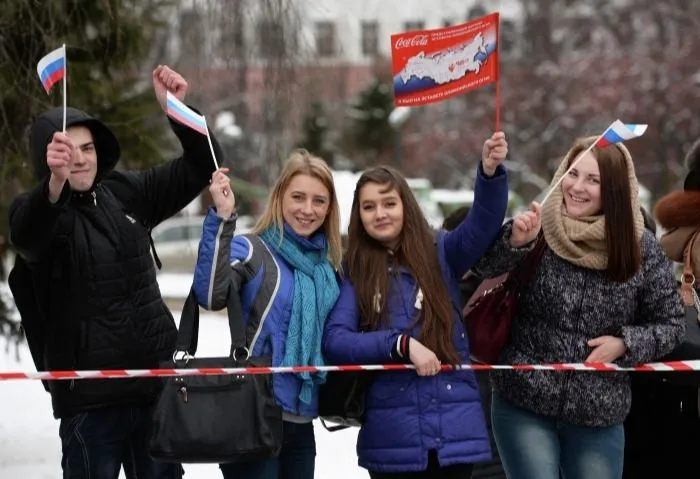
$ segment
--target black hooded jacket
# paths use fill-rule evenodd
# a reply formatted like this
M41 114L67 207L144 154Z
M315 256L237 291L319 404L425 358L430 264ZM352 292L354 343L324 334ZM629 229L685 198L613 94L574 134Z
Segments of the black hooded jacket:
M206 137L176 122L169 121L183 148L183 156L144 172L118 172L113 170L119 158L119 144L109 128L77 109L67 109L67 126L83 125L91 130L97 154L98 170L94 186L87 192L73 192L67 182L58 201L53 205L48 198L49 169L46 164L46 148L54 133L61 130L63 109L57 108L45 113L36 120L30 132L30 152L39 184L34 190L17 198L10 207L10 239L20 255L32 267L33 277L38 278L48 311L41 311L46 323L44 366L46 370L138 369L159 367L159 362L172 357L177 331L172 316L162 299L156 279L156 271L150 248L149 230L190 203L208 183L214 165ZM161 388L157 379L110 379L106 380L51 381L49 385L55 417L64 417L86 410L117 405L147 403L153 400ZM219 159L222 152L213 136L212 142Z

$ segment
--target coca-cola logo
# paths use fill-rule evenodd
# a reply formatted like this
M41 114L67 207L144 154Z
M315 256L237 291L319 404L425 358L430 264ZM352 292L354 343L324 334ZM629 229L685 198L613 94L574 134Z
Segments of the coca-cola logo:
M428 35L420 34L421 35L416 35L410 38L400 38L396 40L395 47L397 49L412 47L421 46L428 46Z

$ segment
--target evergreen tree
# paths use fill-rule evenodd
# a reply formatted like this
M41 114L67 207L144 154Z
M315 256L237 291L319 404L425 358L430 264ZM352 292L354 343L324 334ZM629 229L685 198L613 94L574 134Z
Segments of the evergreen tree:
M5 352L10 352L10 346L19 344L23 339L23 333L12 300L9 288L5 289L3 285L0 285L0 336L4 337L6 341L6 348ZM15 349L16 354L19 351Z
M332 165L332 155L327 146L329 129L328 122L323 105L320 101L315 101L309 105L309 109L304 118L302 125L303 137L298 146L307 149L313 154L321 157Z
M12 345L16 346L23 340L23 334L20 326L19 319L9 288L5 283L7 276L7 272L5 266L6 261L7 245L4 237L0 234L0 336L6 338L6 352L9 352ZM16 347L15 351L18 355L18 350Z
M379 161L385 160L394 148L395 137L396 133L389 123L388 118L394 107L391 83L376 76L367 88L361 92L350 113L351 119L351 124L345 139L346 147L350 152L360 156L363 160L364 166Z

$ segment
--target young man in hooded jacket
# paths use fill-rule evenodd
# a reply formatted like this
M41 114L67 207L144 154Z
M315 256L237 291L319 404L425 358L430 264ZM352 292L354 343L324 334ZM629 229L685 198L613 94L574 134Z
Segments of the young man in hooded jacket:
M147 171L114 172L121 151L115 136L104 124L81 111L68 107L65 134L61 132L63 108L51 109L37 118L30 130L30 154L39 184L32 191L17 198L10 207L10 240L29 268L43 324L40 331L27 332L28 342L41 345L31 350L38 368L49 370L77 370L158 368L160 362L172 358L177 332L173 318L163 301L156 279L149 230L193 201L209 181L214 166L206 136L172 120L169 124L183 147L183 156ZM152 479L181 478L181 465L154 462L147 451L150 411L160 390L159 379L49 380L54 417L60 419L59 433L62 444L63 477L116 479L123 464L127 478ZM153 72L154 93L164 110L167 90L183 101L189 86L181 75L162 65ZM218 158L223 157L215 138L211 138Z

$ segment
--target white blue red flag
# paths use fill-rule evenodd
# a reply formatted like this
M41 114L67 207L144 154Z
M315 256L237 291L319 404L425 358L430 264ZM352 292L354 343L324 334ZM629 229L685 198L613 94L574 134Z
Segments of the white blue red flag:
M603 135L598 140L594 147L601 148L614 144L639 137L643 135L647 128L647 124L624 124L618 119L610 125Z
M170 117L204 135L208 135L207 123L204 116L198 114L191 109L169 92L166 95L167 113Z
M57 49L52 51L43 57L37 64L37 72L41 82L47 94L49 93L54 84L55 84L65 77L66 61L66 53L65 44Z

